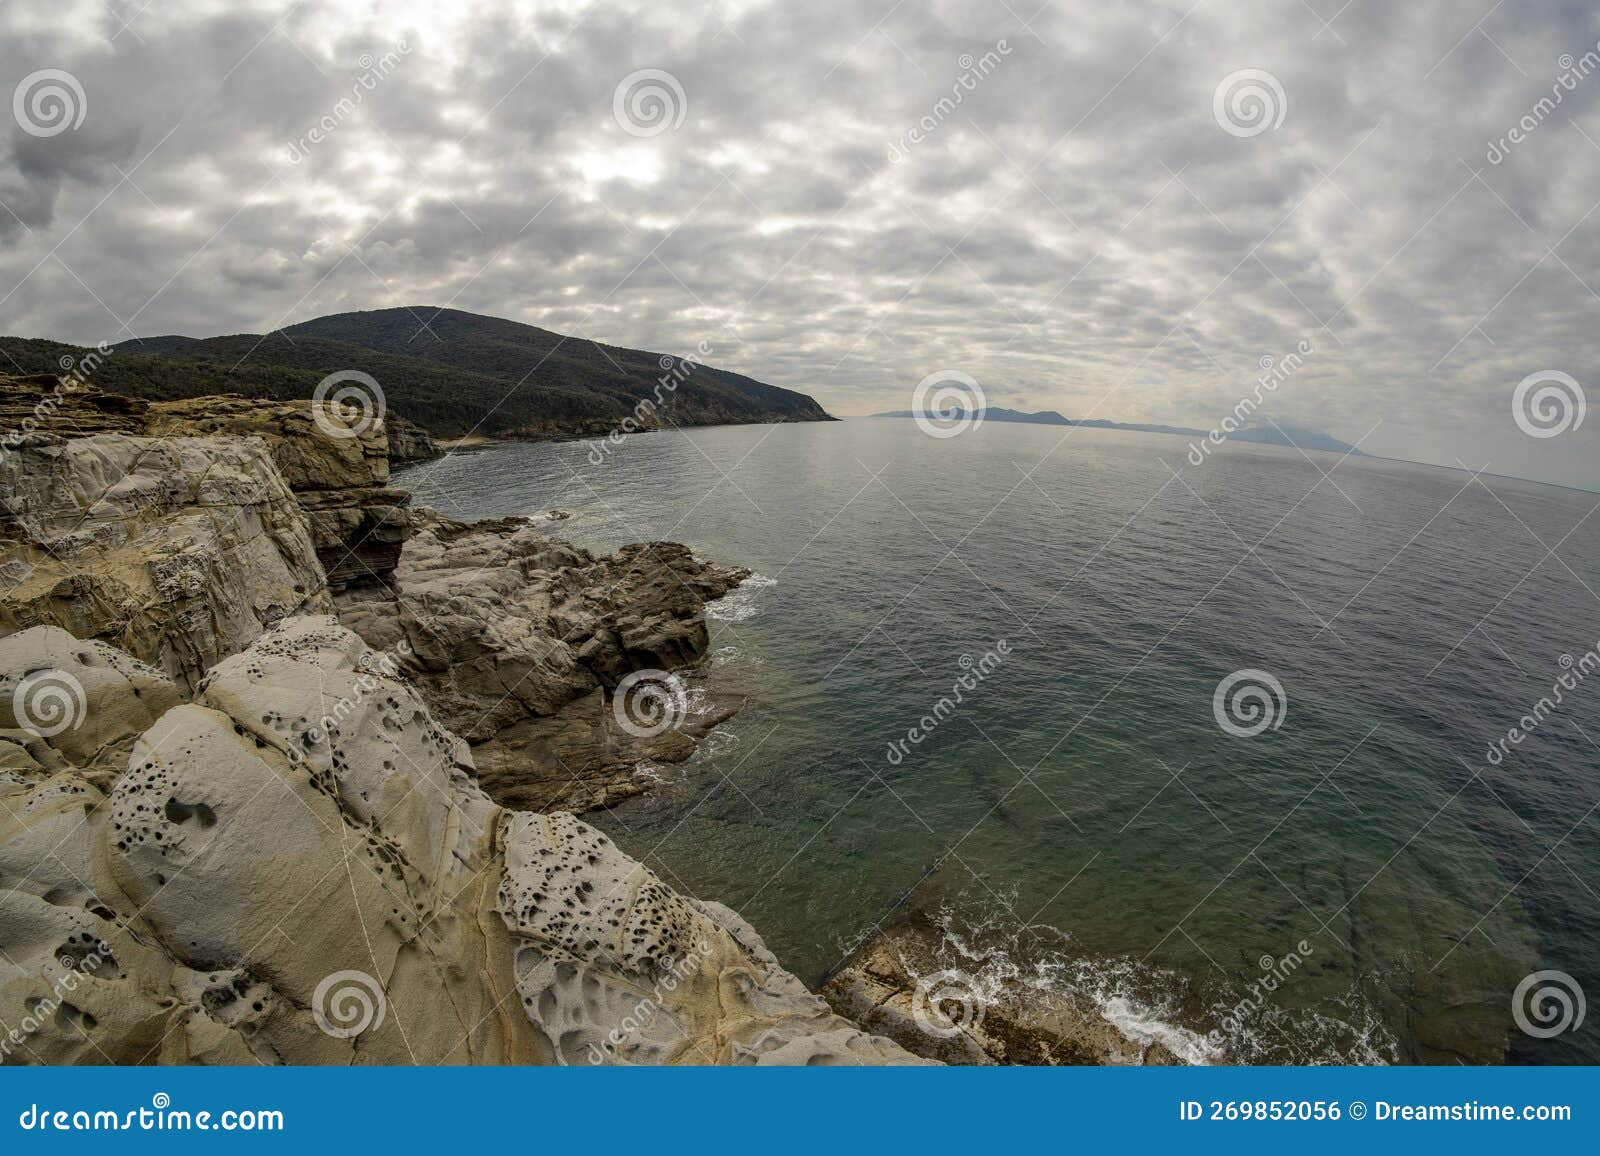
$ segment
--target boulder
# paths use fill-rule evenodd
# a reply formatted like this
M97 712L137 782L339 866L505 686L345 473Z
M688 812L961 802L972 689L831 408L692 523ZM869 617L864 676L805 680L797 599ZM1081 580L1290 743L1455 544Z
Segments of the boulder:
M647 783L634 772L641 759L676 763L694 753L696 737L729 712L730 703L691 719L677 702L672 727L628 726L630 702L617 706L614 691L635 672L678 694L668 675L703 660L710 644L703 606L738 585L749 572L702 562L681 544L660 542L629 545L610 556L598 556L555 539L523 518L462 523L422 509L388 590L348 592L337 600L342 622L395 658L443 723L472 744L482 783L501 804L526 807L589 809L643 790Z
M1077 1001L1023 988L985 973L981 956L953 943L928 917L914 913L897 920L862 943L827 979L821 990L833 1009L925 1058L958 1065L1178 1065L1185 1062L1159 1039L1135 1040L1124 1036L1114 1025ZM1009 980L1013 969L1002 969Z
M385 417L385 425L388 438L388 460L391 465L396 465L433 460L444 456L444 452L427 429L392 412Z

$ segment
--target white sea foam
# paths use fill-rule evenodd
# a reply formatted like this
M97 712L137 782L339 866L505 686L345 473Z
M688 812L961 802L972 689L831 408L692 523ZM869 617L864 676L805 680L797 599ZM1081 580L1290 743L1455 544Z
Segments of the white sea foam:
M1089 958L1074 949L1071 935L1050 925L1019 926L1009 914L960 906L941 907L932 917L942 934L937 966L958 968L971 978L985 1003L1039 1007L1057 999L1080 1014L1091 1012L1111 1025L1130 1045L1129 1062L1139 1062L1147 1049L1158 1042L1187 1064L1203 1065L1219 1063L1380 1064L1395 1061L1397 1045L1369 1003L1353 991L1337 1003L1344 1019L1315 1009L1267 1004L1243 1022L1229 1015L1230 1030L1220 1030L1226 1014L1236 1010L1226 997L1215 1000L1206 1011L1186 978L1127 957Z
M760 591L777 584L777 579L753 573L737 588L722 598L707 604L705 612L708 618L727 623L743 622L755 617L759 612Z
M700 745L700 749L706 758L714 758L736 748L739 744L740 740L737 734L725 726L720 726L706 735Z

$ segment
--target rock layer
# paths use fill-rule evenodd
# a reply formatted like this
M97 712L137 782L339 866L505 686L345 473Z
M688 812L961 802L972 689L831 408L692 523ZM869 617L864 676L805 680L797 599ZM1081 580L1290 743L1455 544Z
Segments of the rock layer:
M0 631L54 623L81 637L106 640L158 667L189 688L213 663L249 644L265 626L291 614L328 610L331 603L302 513L260 440L228 437L156 438L109 433L77 438L32 433L0 461Z
M2 450L34 441L61 440L111 432L168 439L184 437L259 437L306 513L314 546L332 592L365 584L383 584L394 569L408 531L409 493L389 486L390 437L384 418L373 419L353 405L215 396L152 403L101 392L86 382L47 376L0 378L0 429L23 430L36 438L8 437ZM407 455L438 453L424 430L394 418Z
M329 616L283 621L245 651L215 665L190 703L157 673L105 648L41 627L0 639L0 690L47 669L86 690L70 724L44 736L0 730L0 1014L7 1062L186 1063L915 1063L906 1052L837 1016L778 965L749 926L725 908L684 898L577 818L502 810L476 786L468 746L436 723L413 688L385 673L384 660Z
M313 540L331 591L386 582L395 568L410 528L406 513L410 495L389 485L389 444L383 420L370 420L355 407L299 401L282 403L233 397L207 397L152 404L146 419L146 432L160 436L228 435L263 438L279 470L307 516Z

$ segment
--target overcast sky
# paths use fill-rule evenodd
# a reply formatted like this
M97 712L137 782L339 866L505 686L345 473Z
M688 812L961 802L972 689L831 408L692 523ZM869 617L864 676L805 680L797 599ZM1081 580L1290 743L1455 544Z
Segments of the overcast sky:
M1312 351L1270 397L1267 414L1388 454L1600 488L1600 412L1558 436L1533 438L1513 418L1513 392L1530 373L1566 372L1600 408L1600 12L1592 1L1052 3L1031 0L676 3L228 3L221 0L0 0L0 77L14 102L0 138L0 332L89 343L155 334L257 331L331 312L396 305L447 304L627 346L682 352L708 342L714 363L810 393L841 415L908 407L915 383L938 369L970 373L993 405L1058 409L1069 416L1216 426L1272 359L1308 342Z

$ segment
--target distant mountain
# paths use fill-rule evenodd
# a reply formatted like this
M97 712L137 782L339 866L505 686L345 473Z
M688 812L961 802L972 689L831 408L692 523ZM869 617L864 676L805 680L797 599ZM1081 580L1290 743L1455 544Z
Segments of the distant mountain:
M1070 419L1055 411L1045 410L1032 413L1000 407L988 407L983 412L984 422L1012 422L1168 434L1194 438L1205 438L1209 431L1192 428L1155 424L1113 422L1099 419L1083 420ZM1255 426L1238 430L1228 435L1228 441L1285 446L1297 446L1302 449L1362 455L1359 449L1322 432L1281 424L1274 426ZM908 410L886 412L868 415L873 418L914 418L916 413Z
M659 401L659 412L647 415L640 427L833 420L811 397L687 359L605 345L506 320L426 306L329 315L268 333L204 338L169 336L139 339L114 346L93 371L92 384L107 391L161 400L228 392L283 399L308 397L325 375L355 369L375 377L391 410L446 438L475 431L486 436L540 438L601 435L617 426L643 400ZM65 358L83 353L77 347L45 340L0 337L0 371L59 372Z

